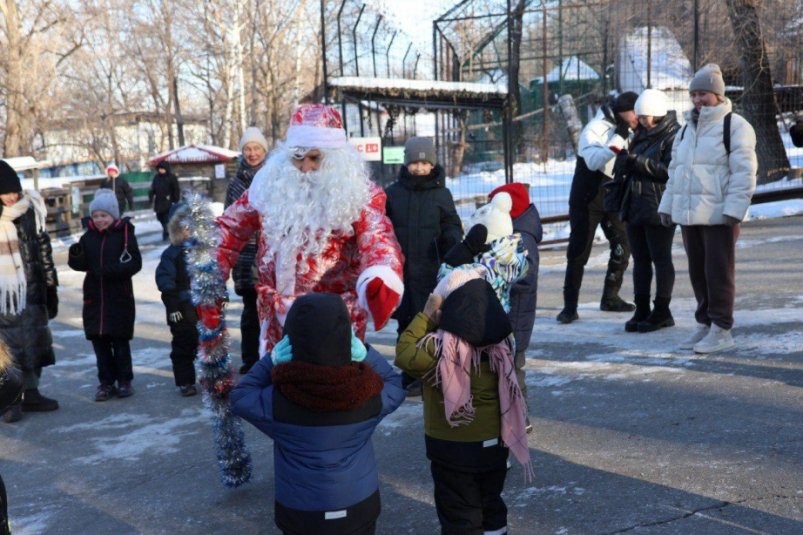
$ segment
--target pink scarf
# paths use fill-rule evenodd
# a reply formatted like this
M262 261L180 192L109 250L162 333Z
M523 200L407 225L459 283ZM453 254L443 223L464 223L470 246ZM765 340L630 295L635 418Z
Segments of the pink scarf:
M518 462L524 466L527 478L532 478L532 467L530 461L525 422L526 414L524 398L518 384L513 363L512 335L505 340L496 344L476 349L463 339L449 332L439 329L420 340L418 347L424 346L430 340L435 343L435 355L439 356L438 364L434 370L434 384L440 386L443 394L446 420L451 427L466 425L473 421L475 410L472 402L470 373L480 373L480 360L483 353L488 357L491 371L498 375L498 389L501 417L501 438Z

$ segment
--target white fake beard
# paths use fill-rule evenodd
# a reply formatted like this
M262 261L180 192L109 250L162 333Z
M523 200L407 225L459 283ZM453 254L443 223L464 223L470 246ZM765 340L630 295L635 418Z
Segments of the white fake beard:
M300 252L303 261L322 253L334 231L340 231L349 234L353 233L352 225L370 200L369 191L370 183L367 169L360 155L350 145L342 149L321 150L322 155L321 168L316 172L303 173L294 166L290 152L283 147L276 148L254 178L249 190L249 203L260 212L263 232L268 246L269 260L296 258ZM302 262L300 272L304 270L306 262Z

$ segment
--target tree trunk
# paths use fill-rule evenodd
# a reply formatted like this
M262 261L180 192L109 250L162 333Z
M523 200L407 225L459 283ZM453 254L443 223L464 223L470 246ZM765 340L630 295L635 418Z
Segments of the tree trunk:
M522 105L519 84L520 60L521 56L520 51L522 38L523 16L525 9L526 0L519 0L510 15L510 34L511 46L508 71L508 92L511 108L511 118L514 118L522 113ZM511 125L511 148L514 148L518 157L524 157L526 149L523 137L524 121L513 121Z
M466 140L468 128L467 120L467 114L466 110L461 110L454 113L458 124L458 139L450 141L450 164L447 170L447 176L456 177L460 175L465 154L465 150L468 146Z
M17 7L16 0L0 0L0 10L4 16L7 40L7 74L5 82L6 104L6 124L4 142L4 157L10 157L19 156L22 143L22 116L24 99L22 73L22 57L20 29L20 24Z
M178 142L181 147L185 146L184 125L183 117L181 112L178 85L178 76L173 76L173 93L175 116L176 124L177 126Z
M778 111L764 39L762 35L758 11L762 0L727 0L728 13L741 54L743 93L741 104L745 116L755 129L758 141L757 148L759 184L777 180L788 174L790 166L779 131L776 118Z
M571 94L565 94L558 99L558 106L561 114L566 122L567 128L572 145L576 154L578 147L580 134L583 127L582 121L580 120L575 103Z

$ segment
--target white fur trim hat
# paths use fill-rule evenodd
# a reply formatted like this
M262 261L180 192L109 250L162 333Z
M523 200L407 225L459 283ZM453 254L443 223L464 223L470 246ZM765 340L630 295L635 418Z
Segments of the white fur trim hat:
M470 228L477 224L482 224L487 228L488 234L486 243L489 243L500 238L513 234L513 227L510 212L512 208L512 199L509 193L505 192L500 192L494 196L490 202L476 210L470 220Z
M304 104L298 108L291 118L285 145L291 149L296 148L337 149L344 147L347 143L346 133L343 126L341 117L337 110L332 107L321 104Z
M118 202L115 193L110 189L102 188L97 190L96 190L94 198L91 202L89 208L90 215L96 211L102 211L108 213L115 219L119 219L120 215Z
M247 143L258 143L267 153L268 149L268 142L258 127L248 127L244 133L240 140L239 147L241 153Z
M663 117L667 114L668 108L668 100L665 94L661 91L654 89L646 89L639 95L634 107L634 111L637 116L644 116Z

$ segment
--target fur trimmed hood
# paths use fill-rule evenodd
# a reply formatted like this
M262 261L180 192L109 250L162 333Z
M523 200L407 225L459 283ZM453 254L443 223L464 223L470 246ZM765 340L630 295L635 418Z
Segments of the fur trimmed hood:
M181 234L183 229L187 227L187 219L190 214L189 207L183 203L174 204L175 209L171 210L170 218L168 224L169 239L171 244L180 247L183 241Z

